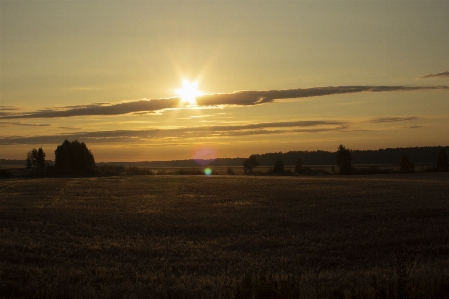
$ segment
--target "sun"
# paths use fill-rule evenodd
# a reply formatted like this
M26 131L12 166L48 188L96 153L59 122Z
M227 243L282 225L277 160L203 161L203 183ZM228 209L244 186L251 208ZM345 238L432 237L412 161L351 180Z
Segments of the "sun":
M182 88L176 90L176 93L181 96L181 102L184 103L191 105L196 105L196 97L199 96L203 95L203 92L202 92L197 89L198 85L198 82L191 82L187 80L183 80L182 83Z

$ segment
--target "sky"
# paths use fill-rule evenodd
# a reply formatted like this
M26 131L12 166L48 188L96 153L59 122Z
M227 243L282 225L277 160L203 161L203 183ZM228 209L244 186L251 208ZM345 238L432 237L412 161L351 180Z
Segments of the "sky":
M69 1L0 1L0 159L25 159L29 149L42 147L50 161L54 158L54 151L65 139L85 142L97 162L118 161L149 161L199 158L240 157L271 152L334 150L340 145L357 150L402 147L449 145L449 17L449 1L214 1ZM184 81L196 82L198 91L194 102L185 102L179 93Z

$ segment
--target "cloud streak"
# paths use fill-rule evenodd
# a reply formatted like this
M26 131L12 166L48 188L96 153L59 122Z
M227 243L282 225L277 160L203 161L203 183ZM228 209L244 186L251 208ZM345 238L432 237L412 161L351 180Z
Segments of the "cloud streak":
M375 117L370 119L356 120L299 120L242 124L236 123L232 124L212 125L207 125L192 127L164 128L156 127L146 129L134 130L120 130L80 132L74 132L50 135L34 136L14 136L0 137L0 145L37 144L60 144L64 139L73 140L75 139L91 143L98 144L106 142L111 143L129 144L151 142L161 142L165 143L180 140L202 140L214 138L222 138L244 136L269 135L278 134L296 134L319 133L337 131L342 132L365 131L369 131L368 128L357 128L361 124L374 124L414 121L423 119L422 117L414 116L390 116L388 117ZM419 125L413 125L405 128L419 128L424 127Z
M292 133L311 133L331 131L347 128L349 124L348 122L336 120L314 120L310 121L292 121L235 125L226 125L187 127L165 129L127 130L99 131L91 132L79 132L53 135L35 136L13 136L0 138L0 145L27 144L56 144L60 143L65 139L73 140L77 139L91 143L101 143L106 141L122 143L160 139L195 138L202 138L240 136Z
M412 121L420 119L419 117L415 116L409 116L405 117L378 117L374 118L369 121L371 123L386 123L397 122L408 121Z
M197 97L197 103L199 108L210 107L239 106L248 106L272 103L276 100L290 99L294 99L342 94L348 94L364 92L391 92L406 91L429 90L449 90L449 86L333 86L329 87L321 87L280 90L256 91L240 91L231 93L202 95L204 96ZM180 104L180 98L169 98L165 99L156 99L150 100L144 99L136 101L125 102L114 104L97 103L89 105L69 106L60 108L40 110L22 113L3 111L0 115L0 119L54 118L65 117L94 116L105 116L129 114L158 113L165 110L183 108Z
M418 77L418 79L435 78L449 78L449 71L446 71L442 72L433 74L429 74L422 76Z
M0 126L11 126L9 125L22 126L39 127L44 127L51 126L51 124L37 124L25 123L13 121L14 122L6 122L0 121Z

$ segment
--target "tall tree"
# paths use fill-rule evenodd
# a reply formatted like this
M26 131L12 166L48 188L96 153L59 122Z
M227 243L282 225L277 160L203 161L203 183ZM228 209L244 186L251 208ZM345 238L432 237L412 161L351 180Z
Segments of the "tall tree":
M45 159L46 155L41 146L37 151L36 154L36 166L38 169L45 168Z
M295 165L295 173L301 173L302 171L302 162L300 157L298 157L298 159Z
M275 161L273 169L273 173L275 173L280 174L285 172L284 167L283 161L279 158Z
M339 166L340 172L341 173L349 173L353 171L352 164L351 165L352 157L352 152L350 149L346 149L343 145L338 146L337 155L337 165Z
M26 168L28 169L35 168L38 173L40 169L45 168L45 157L46 155L41 146L37 151L34 147L31 151L27 152L27 156L25 160L26 162Z
M448 156L447 156L445 151L442 147L438 155L437 162L437 167L442 170L446 171L449 170L449 165Z
M256 155L251 155L250 157L243 162L243 166L245 174L251 174L254 168L258 166L259 166L259 162L257 159Z
M414 172L415 166L415 164L409 160L409 158L405 155L403 155L400 164L400 171L403 172Z
M27 151L27 156L25 160L26 162L26 167L27 169L31 169L33 166L32 156L32 152L30 150L28 153Z

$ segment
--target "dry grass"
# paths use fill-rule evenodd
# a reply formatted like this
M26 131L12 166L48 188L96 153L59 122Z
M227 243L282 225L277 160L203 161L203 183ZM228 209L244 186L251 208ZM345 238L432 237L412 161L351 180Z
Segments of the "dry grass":
M127 177L12 180L0 180L0 297L11 298L29 297L60 298L448 298L449 284L449 175L443 173L403 175L308 177L180 176L139 176Z

